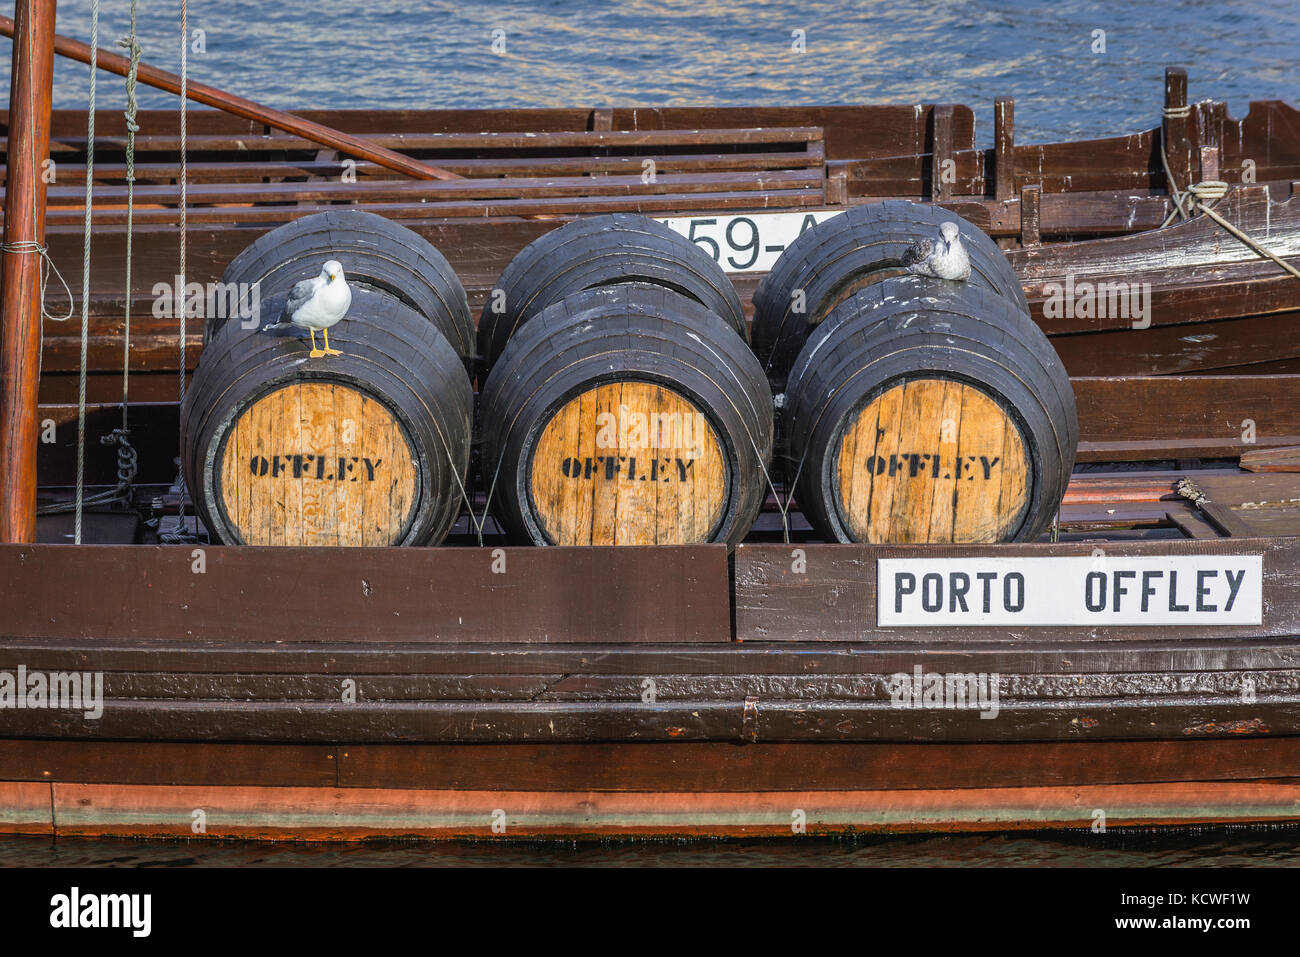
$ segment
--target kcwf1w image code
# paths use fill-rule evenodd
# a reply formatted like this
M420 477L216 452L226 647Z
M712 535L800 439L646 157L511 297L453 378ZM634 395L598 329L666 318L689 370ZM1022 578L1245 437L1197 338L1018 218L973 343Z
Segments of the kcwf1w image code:
M906 627L937 625L1092 626L1113 625L1246 625L1262 623L1263 568L1262 555L1129 556L911 559L879 559L877 565L877 623L881 626Z

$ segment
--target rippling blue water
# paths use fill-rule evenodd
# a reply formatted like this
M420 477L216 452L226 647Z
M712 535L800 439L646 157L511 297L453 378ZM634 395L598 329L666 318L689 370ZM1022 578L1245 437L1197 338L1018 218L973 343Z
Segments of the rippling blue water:
M976 109L981 142L989 144L993 97L1016 96L1018 133L1024 142L1113 135L1155 125L1161 104L1164 65L1187 65L1192 98L1228 100L1234 116L1244 114L1247 99L1283 98L1300 105L1300 72L1293 67L1300 42L1300 5L1291 0L1206 0L1153 4L1072 0L1048 3L958 0L939 3L691 0L511 0L489 3L336 0L328 4L269 4L248 0L194 0L189 5L189 27L204 30L205 53L190 55L191 76L280 108L381 107L486 107L711 104L719 105L937 101L966 103ZM147 61L174 71L179 65L179 2L141 4L141 35ZM88 68L61 59L56 68L55 105L84 107ZM128 25L128 0L102 0L100 46L112 46ZM89 37L89 0L59 2L59 31L83 40ZM122 80L101 74L100 104L113 107L123 102ZM171 107L176 98L150 91L141 98L146 107ZM792 32L804 30L806 53L792 52ZM504 31L505 55L492 52L493 31ZM1095 31L1105 31L1105 53L1093 52ZM0 50L6 82L9 57L7 40Z

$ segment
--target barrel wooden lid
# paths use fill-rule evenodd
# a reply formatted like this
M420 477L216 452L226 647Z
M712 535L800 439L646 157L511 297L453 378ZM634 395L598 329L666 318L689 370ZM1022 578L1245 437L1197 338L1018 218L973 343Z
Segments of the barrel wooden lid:
M216 500L222 515L245 545L385 545L398 543L411 520L418 496L419 483L411 445L402 425L385 405L345 382L303 381L283 386L253 401L241 411L227 433L214 476Z
M992 396L971 384L942 378L917 378L892 386L871 401L848 423L832 462L832 483L841 520L855 541L883 543L972 543L1006 541L1014 536L1028 508L1031 487L1025 441L1018 424Z
M669 544L708 542L722 519L730 474L716 433L705 415L688 399L672 389L651 382L609 382L579 393L560 407L542 429L529 464L528 483L534 517L551 542L562 545Z

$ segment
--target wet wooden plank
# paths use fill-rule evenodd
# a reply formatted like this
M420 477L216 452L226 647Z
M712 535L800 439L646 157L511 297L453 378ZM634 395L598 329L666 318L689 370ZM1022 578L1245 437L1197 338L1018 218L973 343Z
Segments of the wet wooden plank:
M211 675L231 674L364 676L400 673L414 675L550 676L568 674L647 676L678 675L848 675L909 672L917 662L916 643L892 641L838 645L823 642L745 643L699 643L668 646L602 642L583 644L436 644L411 642L377 644L356 639L319 644L229 640L135 640L79 639L71 638L0 638L0 669L15 670L20 663L31 669ZM1128 642L1099 642L1066 638L1037 642L1031 635L1018 642L974 642L952 631L935 634L925 648L925 661L931 670L1002 673L1129 673L1282 670L1300 668L1300 638L1224 641L1211 638L1145 639L1138 635Z
M44 782L0 782L0 834L53 835L53 823L51 792L51 784Z
M730 635L726 546L668 546L652 549L588 548L452 549L331 549L327 556L319 550L264 547L26 546L0 546L0 621L5 631L16 636L302 641L361 640L576 642L729 641Z
M1293 691L1258 695L1256 700L1199 694L1042 700L998 699L997 708L910 708L888 701L818 701L741 698L662 702L487 701L473 702L365 702L106 699L98 719L65 709L15 709L2 716L0 736L34 738L312 743L471 743L625 741L938 741L1041 740L1049 741L1278 736L1300 735L1300 695Z
M1218 822L1290 822L1300 819L1300 782L1287 780L1096 785L1087 787L957 788L914 790L750 792L615 792L465 791L390 789L165 787L53 784L53 823L60 835L344 840L386 836L501 839L540 837L789 837L796 831L812 835L899 831L988 831L1090 828L1097 808L1108 809L1107 826L1194 825ZM205 829L197 836L191 831L194 809L204 810Z

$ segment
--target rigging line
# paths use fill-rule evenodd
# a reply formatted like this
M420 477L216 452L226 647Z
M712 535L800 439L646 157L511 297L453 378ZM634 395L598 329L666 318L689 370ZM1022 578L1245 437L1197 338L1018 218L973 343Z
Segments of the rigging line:
M177 279L179 286L175 300L180 303L179 331L179 382L178 387L180 407L184 408L186 395L187 349L187 315L190 307L186 297L187 209L187 122L188 78L188 45L187 0L181 0L180 26L181 30L180 111L179 124L181 160L179 222L180 230L179 271ZM178 471L177 485L179 498L175 532L177 536L184 536L186 483L183 466ZM178 431L179 457L183 463L183 435Z
M82 290L78 403L78 420L74 525L74 544L81 544L84 497L86 404L87 388L90 265L93 194L93 175L95 143L96 77L98 65L99 0L91 0L91 55L88 100L86 181L84 207Z
M141 50L137 34L137 0L130 0L130 31L128 36L119 40L119 46L128 49L129 66L126 82L126 105L125 118L127 137L126 150L127 222L125 249L125 275L126 297L124 316L124 334L122 379L122 432L127 434L129 427L129 375L131 332L134 191L135 177L135 136L139 129L138 122L137 79Z

